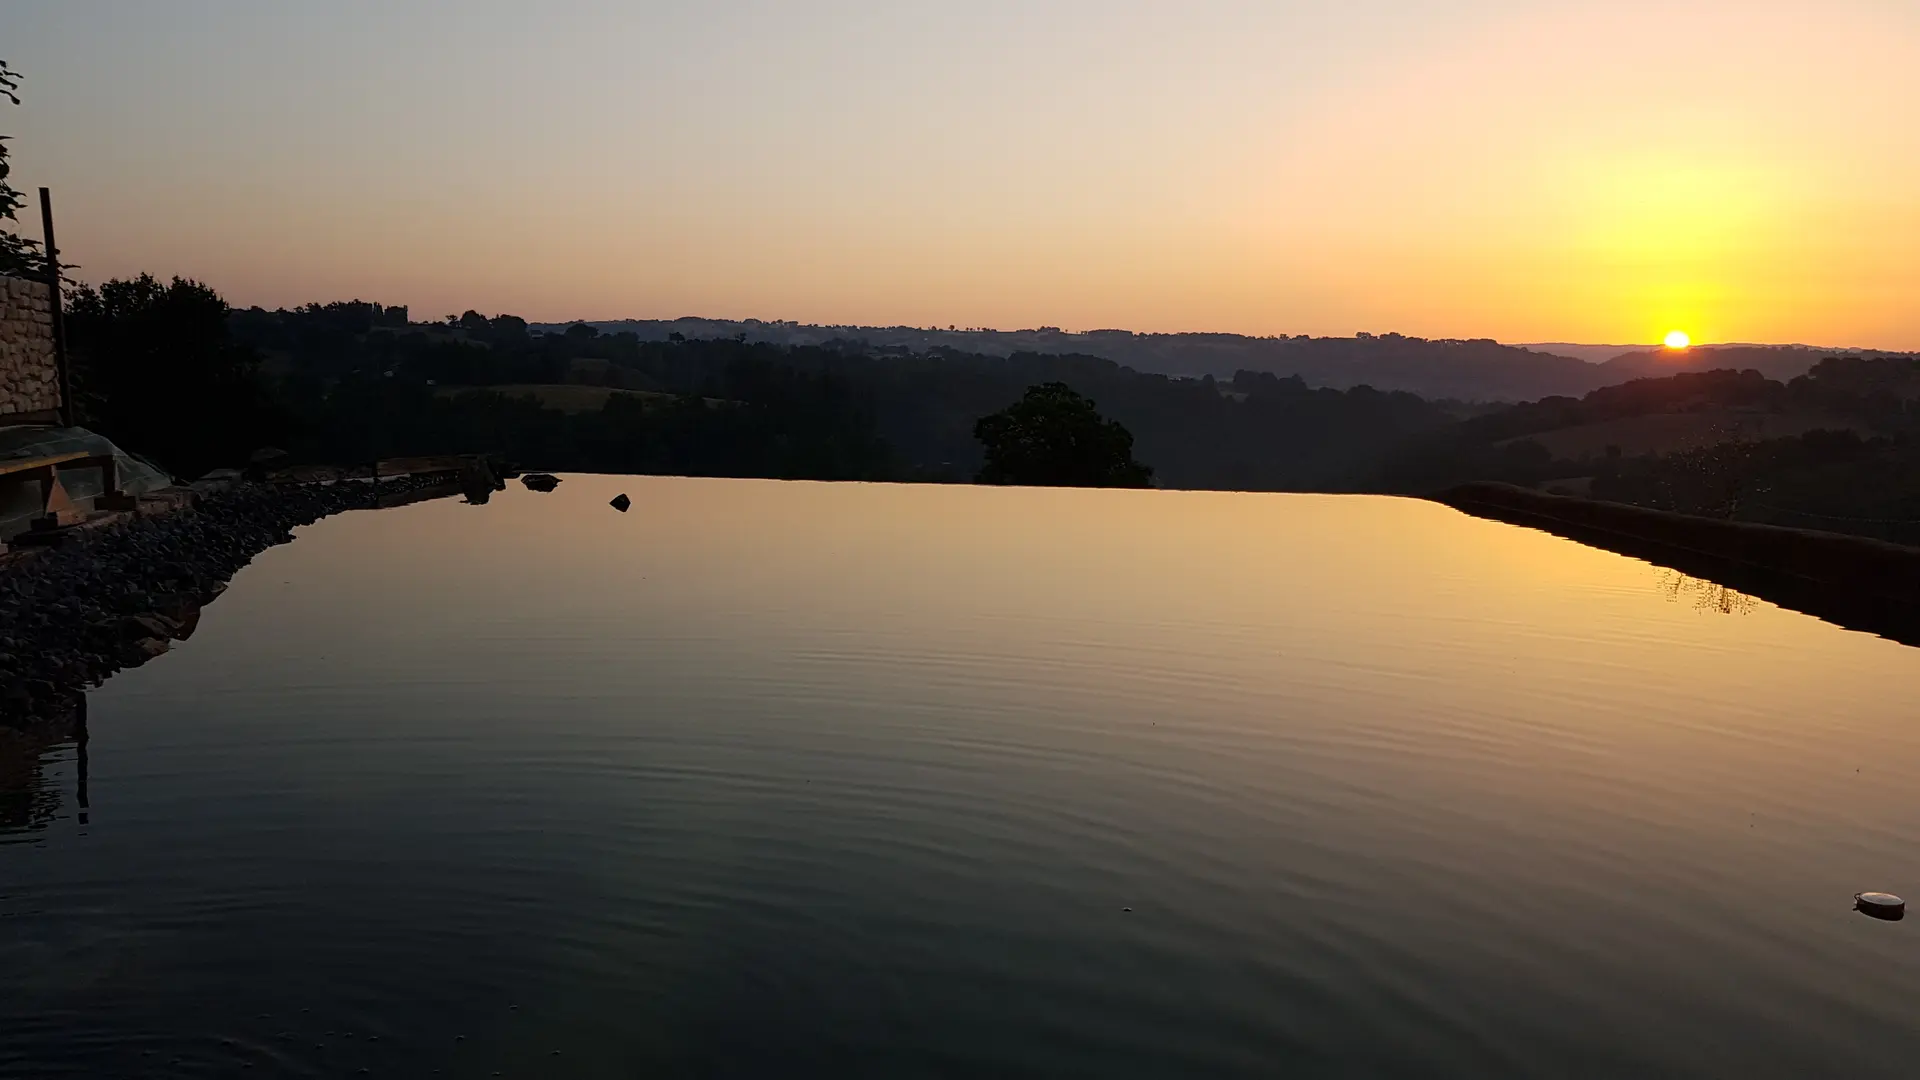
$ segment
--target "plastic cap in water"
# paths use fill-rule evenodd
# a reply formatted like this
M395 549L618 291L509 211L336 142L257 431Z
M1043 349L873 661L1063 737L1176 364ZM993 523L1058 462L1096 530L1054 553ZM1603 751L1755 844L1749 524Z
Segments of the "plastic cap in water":
M1903 917L1905 904L1903 899L1893 894L1878 892L1866 892L1855 895L1856 907L1859 911L1877 918L1896 920Z

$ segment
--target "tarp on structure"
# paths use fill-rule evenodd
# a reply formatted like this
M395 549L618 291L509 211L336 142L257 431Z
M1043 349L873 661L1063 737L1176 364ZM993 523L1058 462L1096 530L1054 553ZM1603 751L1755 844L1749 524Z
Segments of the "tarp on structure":
M119 447L106 437L81 427L15 426L0 428L0 460L37 458L76 453L99 455L110 453L115 456L120 490L133 494L142 494L170 486L173 481L163 470Z
M0 427L0 465L82 453L96 457L111 454L115 460L117 489L130 494L143 494L170 486L173 480L160 468L120 448L104 436L83 428L30 425ZM25 529L28 521L42 510L33 491L13 489L19 485L0 484L0 541ZM60 470L61 485L70 499L83 505L104 492L101 468Z

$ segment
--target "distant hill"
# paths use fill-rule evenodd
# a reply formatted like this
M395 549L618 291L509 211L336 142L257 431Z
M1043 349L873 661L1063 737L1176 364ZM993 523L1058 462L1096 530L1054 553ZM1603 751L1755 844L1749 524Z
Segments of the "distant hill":
M1818 362L1841 351L1797 346L1728 345L1699 347L1681 352L1656 348L1620 355L1597 366L1605 375L1605 386L1642 378L1660 378L1673 375L1714 370L1756 370L1769 379L1784 382L1805 374Z
M1521 402L1556 396L1576 397L1633 379L1725 368L1758 370L1771 379L1784 380L1804 373L1822 357L1841 351L1800 347L1712 346L1676 353L1658 347L1557 345L1509 346L1486 339L1456 340L1427 339L1390 333L1339 338L1298 336L1256 337L1219 333L1143 334L1122 330L1066 331L1050 327L1010 330L812 325L779 321L684 318L675 320L628 320L589 323L606 334L632 333L642 341L665 341L675 333L689 340L735 339L788 346L858 345L874 355L924 355L947 352L1006 357L1021 353L1092 356L1145 372L1175 376L1229 378L1241 370L1299 377L1310 387L1344 390L1363 385L1386 391L1404 391L1437 401ZM532 326L535 332L558 332L570 323Z
M886 330L684 320L533 333L522 318L473 312L435 323L412 323L404 310L356 301L234 311L203 285L143 279L77 291L69 325L90 403L109 434L188 474L276 445L296 463L351 463L453 453L494 454L527 469L824 480L967 482L984 462L976 425L1038 385L1063 382L1132 434L1135 454L1165 487L1220 490L1431 493L1468 481L1495 480L1722 518L1804 525L1920 545L1920 356L1748 346L1634 352L1597 364L1481 341L1429 341L1392 334L1331 338L1247 338L1234 335ZM153 342L164 342L167 377L246 424L150 425L153 371ZM1459 400L1621 380L1580 394L1549 394L1524 405ZM1049 351L1069 343L1203 375L1173 377L1092 354ZM971 337L1003 347L1022 338L1044 347L1004 355L962 352L949 343ZM815 346L741 339L810 335L829 339ZM1223 380L1209 370L1230 362L1251 362ZM1377 386L1418 385L1442 401Z
M945 351L1003 357L1024 353L1097 357L1144 372L1173 376L1231 378L1240 370L1299 377L1310 387L1344 390L1363 385L1386 391L1408 391L1432 400L1521 401L1556 395L1579 395L1604 384L1595 364L1499 344L1489 339L1432 340L1391 333L1344 338L1264 337L1211 333L1139 334L1123 330L1099 330L1075 333L1047 327L1013 331L900 327L822 326L796 323L685 318L671 321L627 320L589 323L606 334L633 333L642 341L664 341L676 333L689 340L744 337L745 342L794 346L859 344L873 354L926 355ZM531 327L536 332L558 332L570 323Z
M1848 355L1892 357L1917 355L1871 350L1816 347L1802 345L1726 344L1703 345L1679 352L1658 345L1626 346L1547 343L1518 346L1529 350L1584 360L1595 365L1602 373L1602 385L1613 385L1633 379L1652 378L1712 370L1756 370L1771 379L1783 382L1804 374L1827 356Z
M1812 349L1738 347L1709 351L1716 359L1694 358L1695 367L1741 360L1744 370L1694 370L1606 386L1579 399L1555 398L1500 409L1413 436L1386 457L1382 477L1387 488L1422 494L1470 480L1498 480L1693 513L1856 532L1907 544L1920 538L1920 357L1826 356ZM1813 370L1784 381L1769 378L1759 369L1789 370L1815 356ZM1616 371L1649 358L1629 356Z
M237 343L278 359L258 374L276 444L307 461L359 461L427 453L492 452L531 468L819 479L966 481L982 463L974 424L1038 384L1064 381L1133 433L1135 450L1167 488L1429 493L1472 480L1496 480L1711 516L1858 532L1902 543L1920 543L1920 356L1745 345L1633 351L1597 364L1480 341L1428 341L1391 334L1319 339L1190 335L832 328L690 320L532 333L520 318L472 313L438 324L413 324L368 304L230 312L227 329ZM1520 404L1465 403L1485 391L1593 386ZM1052 352L1068 343L1202 376L1172 377L1087 353ZM959 351L956 339L1043 346L1004 355ZM1223 380L1208 370L1230 361L1253 363ZM1376 387L1417 384L1444 401ZM780 345L768 338L812 336L821 344ZM1325 383L1372 382L1340 391Z
M1627 353L1656 351L1661 347L1655 344L1639 345L1605 345L1562 343L1526 343L1515 346L1526 350L1575 359L1592 364L1600 364Z

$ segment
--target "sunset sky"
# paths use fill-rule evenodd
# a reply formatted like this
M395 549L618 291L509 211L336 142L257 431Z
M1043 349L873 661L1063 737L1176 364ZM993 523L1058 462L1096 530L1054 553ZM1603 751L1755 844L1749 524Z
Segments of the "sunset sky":
M1348 334L1360 330L1527 341L1655 342L1677 328L1702 341L1775 341L1920 349L1920 4L1910 0L1245 0L718 0L606 3L10 0L0 11L0 55L25 77L23 108L0 110L15 151L15 185L55 188L64 247L88 280L145 271L201 277L243 306L358 297L412 305L416 319L474 308L541 319L702 316L850 323Z

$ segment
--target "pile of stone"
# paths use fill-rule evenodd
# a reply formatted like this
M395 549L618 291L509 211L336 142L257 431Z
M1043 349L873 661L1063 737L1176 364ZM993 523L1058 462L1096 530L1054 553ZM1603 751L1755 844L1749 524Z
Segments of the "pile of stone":
M0 726L29 727L71 715L77 697L119 670L143 663L193 632L201 606L219 595L229 578L262 550L292 540L290 530L338 512L373 505L436 479L404 477L382 482L377 492L370 483L345 482L325 485L271 485L235 482L198 494L189 508L161 515L121 515L106 524L75 530L60 544L0 563Z

